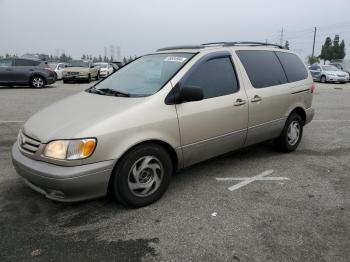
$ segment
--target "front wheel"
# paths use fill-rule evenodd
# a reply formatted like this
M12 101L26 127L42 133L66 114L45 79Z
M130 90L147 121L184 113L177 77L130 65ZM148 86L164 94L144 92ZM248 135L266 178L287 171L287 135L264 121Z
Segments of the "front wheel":
M300 115L295 113L292 113L288 118L281 134L275 141L275 143L279 149L283 152L290 152L295 150L298 146L301 140L303 132L303 121Z
M30 83L31 87L36 88L43 88L45 85L45 81L43 77L39 76L36 76L32 77L32 78Z
M320 81L322 83L326 83L326 76L321 76Z
M150 144L141 145L131 150L121 159L113 173L110 186L111 194L120 202L125 206L140 207L148 205L158 200L165 192L170 182L173 171L173 166L172 161L167 151L159 145L150 143Z
M88 76L87 83L90 83L91 81L91 75L89 74Z
M99 72L98 74L97 72L96 79L97 80L99 80L100 76Z

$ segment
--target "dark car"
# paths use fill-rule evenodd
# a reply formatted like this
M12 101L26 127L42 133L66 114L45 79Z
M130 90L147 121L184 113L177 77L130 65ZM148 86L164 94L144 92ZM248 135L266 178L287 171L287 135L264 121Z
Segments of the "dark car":
M4 59L0 59L0 85L14 86L15 85L29 85L35 88L41 88L47 85L54 83L56 80L55 72L51 69L47 62L35 59L19 58L8 58Z

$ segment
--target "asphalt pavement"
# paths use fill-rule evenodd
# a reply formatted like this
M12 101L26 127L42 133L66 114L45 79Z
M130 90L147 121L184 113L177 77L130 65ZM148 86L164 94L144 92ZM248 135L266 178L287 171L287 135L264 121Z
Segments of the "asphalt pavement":
M350 84L318 84L313 105L316 111L315 120L305 127L303 138L298 149L290 154L279 153L270 142L257 145L202 163L181 171L175 175L167 192L158 202L143 208L129 210L107 198L74 204L65 204L51 201L27 187L16 173L11 162L10 149L23 122L40 109L58 100L86 89L90 84L64 84L60 81L50 87L40 90L24 87L0 88L0 261L220 261L333 261L346 262L350 260ZM233 190L228 189L246 179L259 175L264 172L266 179L253 178L248 184Z

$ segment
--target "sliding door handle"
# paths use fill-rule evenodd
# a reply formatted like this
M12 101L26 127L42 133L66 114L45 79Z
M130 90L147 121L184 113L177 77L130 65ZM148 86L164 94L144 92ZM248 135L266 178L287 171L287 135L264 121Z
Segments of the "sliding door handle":
M256 95L251 99L251 102L258 102L262 101L262 98L260 96Z

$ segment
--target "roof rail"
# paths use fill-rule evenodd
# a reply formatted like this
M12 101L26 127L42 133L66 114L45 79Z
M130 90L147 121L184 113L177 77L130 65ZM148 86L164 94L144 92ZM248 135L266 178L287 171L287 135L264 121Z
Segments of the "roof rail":
M222 45L225 46L238 46L242 45L251 46L271 46L276 47L282 49L284 49L284 47L280 45L276 44L260 42L254 42L245 41L241 42L227 42Z
M182 46L177 46L167 47L161 48L155 51L165 51L169 50L182 49L201 49L206 47L202 45L184 45Z
M221 46L225 47L236 46L269 46L276 47L280 49L285 49L283 46L276 44L269 43L259 42L241 41L243 42L218 42L206 43L199 45L188 45L178 46L166 47L158 49L157 51L163 51L179 49L202 49L206 47L213 46Z

